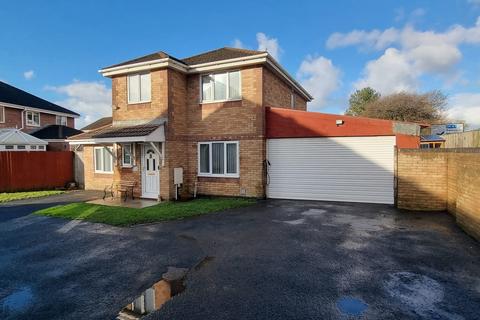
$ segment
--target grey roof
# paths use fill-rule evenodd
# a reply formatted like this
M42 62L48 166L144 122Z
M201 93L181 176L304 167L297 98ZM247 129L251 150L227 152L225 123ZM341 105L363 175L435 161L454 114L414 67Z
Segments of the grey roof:
M436 135L423 135L419 138L421 138L421 142L442 142L446 140L440 136Z
M82 128L81 130L86 131L94 130L107 125L112 124L112 117L103 117L88 125Z
M125 127L113 127L112 125L106 126L76 135L69 138L71 140L80 140L100 138L128 137L138 137L145 136L149 135L161 126L161 124L144 124L142 125L131 126Z
M26 133L18 129L0 129L0 144L5 145L47 145L47 142Z
M179 59L172 56L162 51L150 54L137 58L113 65L103 68L105 69L127 65L137 63L152 61L164 58L169 58L177 61L185 65L193 65L198 64L218 61L231 59L252 56L267 52L265 51L260 51L243 49L235 48L225 47L192 56L183 59Z
M182 61L188 65L192 65L205 63L218 61L231 59L251 56L261 54L267 51L259 51L243 49L235 48L225 47L218 49L214 50L182 59Z
M157 129L161 125L155 125L148 124L144 125L140 125L128 127L115 128L93 135L92 138L101 138L122 137L134 137L145 136L150 134Z
M70 114L73 116L79 116L79 114L68 109L62 107L15 87L1 81L0 82L0 102L29 107L50 111L63 113Z
M62 140L75 135L82 133L83 131L77 129L62 125L53 125L49 125L34 131L29 134L40 139L58 139Z

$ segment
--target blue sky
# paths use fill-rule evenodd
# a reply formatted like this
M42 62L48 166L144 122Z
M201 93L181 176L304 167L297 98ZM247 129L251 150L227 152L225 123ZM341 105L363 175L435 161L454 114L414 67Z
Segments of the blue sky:
M81 113L80 126L110 113L110 80L101 77L96 71L102 67L156 51L162 50L180 58L224 46L238 46L254 49L268 49L293 76L302 82L316 98L309 110L340 113L347 107L349 94L357 88L369 85L385 94L402 90L422 92L439 88L450 96L449 115L454 118L467 120L474 126L480 126L480 7L480 0L428 1L338 1L333 2L309 1L286 2L274 1L225 1L193 2L187 5L180 1L17 1L4 2L0 11L0 79L21 88Z

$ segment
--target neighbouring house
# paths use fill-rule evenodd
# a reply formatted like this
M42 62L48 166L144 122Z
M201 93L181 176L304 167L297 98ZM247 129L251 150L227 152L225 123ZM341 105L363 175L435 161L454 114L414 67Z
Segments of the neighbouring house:
M1 81L0 82L0 128L16 128L28 133L48 125L56 124L74 128L74 119L80 116L78 113L72 111L38 97Z
M7 129L0 129L0 152L3 151L46 151L48 143L45 141L28 134L18 129L9 128Z
M431 149L444 148L445 143L445 139L441 136L433 134L434 135L421 135L420 140L420 148L423 149Z
M308 103L313 97L266 52L231 48L222 48L180 60L162 51L101 69L101 74L112 79L112 117L85 128L83 133L68 139L71 145L82 146L83 152L85 189L103 189L121 181L135 182L134 194L145 198L162 199L173 199L181 183L180 194L187 197L193 194L235 196L337 200L337 192L350 201L393 203L395 147L418 148L420 127L416 124L306 112Z
M69 151L70 149L69 143L66 138L82 133L83 131L70 127L64 125L55 124L49 125L29 133L33 136L48 142L47 151Z

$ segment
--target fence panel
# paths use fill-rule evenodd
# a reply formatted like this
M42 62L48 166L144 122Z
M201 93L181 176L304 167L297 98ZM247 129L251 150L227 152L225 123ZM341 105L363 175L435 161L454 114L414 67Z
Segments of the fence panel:
M70 151L22 152L0 152L0 192L6 192L28 190L50 189L58 187L64 187L66 183L74 180L73 175L73 152Z

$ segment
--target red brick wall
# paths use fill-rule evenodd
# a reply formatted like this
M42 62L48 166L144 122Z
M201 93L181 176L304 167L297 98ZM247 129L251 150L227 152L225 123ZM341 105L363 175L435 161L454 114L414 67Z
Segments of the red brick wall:
M305 99L298 95L298 92L294 91L290 85L289 85L282 79L266 68L264 68L263 73L264 99L264 105L267 107L291 108L291 95L293 91L295 98L295 110L301 110L306 111L307 107Z
M399 207L412 210L447 210L455 217L458 224L468 233L480 240L480 208L479 204L480 194L480 149L461 149L413 150L399 150L398 157L398 195L397 202Z

